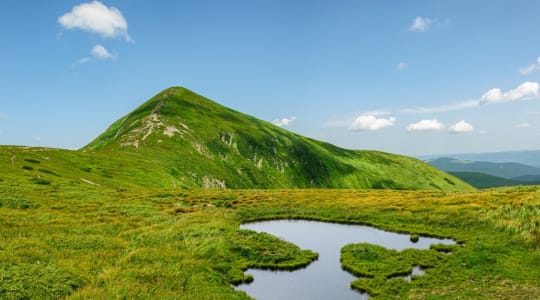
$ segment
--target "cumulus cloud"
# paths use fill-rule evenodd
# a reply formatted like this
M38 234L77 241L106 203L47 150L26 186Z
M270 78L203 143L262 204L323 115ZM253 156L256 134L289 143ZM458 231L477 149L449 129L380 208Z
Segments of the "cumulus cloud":
M485 93L478 99L470 100L434 107L426 107L408 108L401 111L403 113L434 113L452 111L478 107L482 105L510 102L525 100L534 98L539 96L540 85L536 82L530 82L528 81L521 84L514 89L504 92L499 88L495 88L491 89Z
M527 67L523 68L520 69L520 73L524 75L529 74L535 71L540 71L540 57L539 55L536 62L532 64Z
M414 19L413 20L409 28L409 31L416 32L424 32L428 30L435 20L425 17L424 17L419 16Z
M463 133L472 132L474 129L474 127L469 123L463 120L462 120L458 122L450 126L449 125L448 131L452 133Z
M399 62L401 63L398 63L397 68L398 71L400 71L404 70L409 67L408 63L403 62Z
M354 120L350 126L349 129L353 131L375 131L383 129L389 127L393 126L396 120L394 117L384 118L379 118L375 115L361 115Z
M296 120L296 118L297 117L293 116L289 118L283 118L279 119L279 118L272 121L273 124L280 127L289 127L293 125Z
M105 47L99 44L93 47L90 52L92 56L90 57L84 57L78 60L77 63L80 64L84 64L89 62L93 60L102 60L113 59L116 57L108 51Z
M113 58L113 56L104 46L97 44L99 45L95 45L92 49L91 52L93 56L99 59L109 59Z
M98 1L91 1L93 2L84 3L74 6L70 12L65 14L58 18L58 22L65 28L70 30L79 29L84 31L96 33L106 38L111 38L122 37L128 41L132 41L128 33L128 24L121 11L114 7L108 7Z
M536 82L531 82L527 81L518 86L517 88L504 92L499 88L494 88L485 93L481 98L479 102L480 105L495 103L501 103L506 102L517 101L533 97L538 96L540 85Z
M446 125L439 121L435 119L424 119L426 120L421 120L415 123L409 124L406 129L409 131L441 131L446 130L451 133L464 133L471 132L474 130L473 126L466 121L462 120L454 124Z
M439 121L435 119L430 120L426 119L427 120L422 120L415 123L410 124L406 127L407 131L434 131L443 130L445 127L445 125Z

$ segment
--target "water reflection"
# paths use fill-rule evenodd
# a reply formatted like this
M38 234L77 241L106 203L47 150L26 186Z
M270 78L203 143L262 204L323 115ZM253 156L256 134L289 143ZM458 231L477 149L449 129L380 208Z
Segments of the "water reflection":
M301 220L273 220L240 225L242 229L247 229L271 234L297 245L303 249L309 249L319 254L319 259L305 268L294 271L273 271L250 269L245 272L254 275L253 283L240 285L236 288L259 300L276 299L368 299L368 295L352 290L349 285L356 278L347 272L342 270L340 262L340 252L342 247L347 244L364 242L378 245L399 251L408 248L429 249L430 245L439 243L448 244L454 244L454 240L422 237L415 243L411 242L409 235L385 231L373 227L358 225L351 225ZM420 272L419 267L412 272Z

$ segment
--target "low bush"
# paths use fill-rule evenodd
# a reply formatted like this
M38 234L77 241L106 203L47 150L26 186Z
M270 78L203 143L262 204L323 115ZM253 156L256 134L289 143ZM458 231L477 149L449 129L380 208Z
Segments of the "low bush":
M39 160L27 158L28 159L25 159L23 160L34 164L39 164L40 162Z
M50 185L51 183L50 181L42 178L34 178L33 180L32 178L32 182L36 184L43 185Z

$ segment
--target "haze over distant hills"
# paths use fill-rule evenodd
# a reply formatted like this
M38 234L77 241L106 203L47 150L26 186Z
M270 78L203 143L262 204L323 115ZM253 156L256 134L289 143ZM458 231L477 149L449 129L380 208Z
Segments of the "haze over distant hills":
M441 154L443 155L426 155L418 156L419 159L426 160L431 160L444 157L457 159L462 160L478 161L498 163L514 162L536 167L540 168L540 150L525 150L521 151L509 151L497 152L475 153Z
M505 186L540 184L540 168L535 167L519 163L511 162L506 162L498 163L494 162L466 160L445 157L429 160L427 160L428 163L440 169L450 173L458 177L476 187L481 188Z

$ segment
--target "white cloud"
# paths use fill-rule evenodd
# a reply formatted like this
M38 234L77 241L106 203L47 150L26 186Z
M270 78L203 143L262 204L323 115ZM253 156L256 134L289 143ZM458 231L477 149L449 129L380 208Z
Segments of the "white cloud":
M499 88L495 88L491 89L482 95L480 99L470 100L434 107L428 107L408 108L401 111L403 113L434 113L452 111L478 107L482 105L510 102L525 100L534 98L539 96L540 85L536 82L530 82L528 81L521 84L514 89L504 92Z
M349 129L353 131L375 131L383 129L389 127L393 126L396 120L394 117L386 118L379 118L375 115L361 115L354 120L350 126Z
M109 59L113 58L113 56L104 46L97 44L99 45L95 45L92 49L91 52L93 56L99 59Z
M533 97L538 96L540 85L536 82L530 82L528 81L523 83L516 88L505 92L498 88L494 88L485 93L481 98L479 102L480 105L495 103L501 103L506 102L517 101Z
M410 124L406 127L407 131L434 131L443 130L445 127L445 125L439 121L435 119L429 120L425 119L427 120L422 120L415 123Z
M540 71L540 57L539 55L536 62L532 64L527 67L523 68L520 69L520 73L524 75L529 74L535 71Z
M272 121L273 124L280 127L289 127L293 125L296 120L296 118L297 117L293 116L289 118L286 118L276 119Z
M426 17L422 17L418 16L412 22L409 28L409 31L416 32L426 32L435 20Z
M514 126L517 128L527 128L531 127L531 124L530 123L522 122L524 123L519 123Z
M463 133L472 132L474 129L472 125L467 122L463 120L453 124L447 126L441 122L435 119L425 119L411 124L406 127L407 131L441 131L447 129L448 132L453 133Z
M404 70L409 67L408 63L403 62L399 62L401 63L398 63L397 68L398 71L400 71Z
M90 52L92 56L93 57L84 57L82 58L77 61L78 64L84 64L89 62L93 60L101 60L114 59L115 55L111 54L105 47L99 44L93 47Z
M74 6L70 12L65 14L58 18L58 22L65 28L70 29L78 29L99 34L104 37L109 38L123 37L126 41L132 41L128 33L128 24L121 11L114 7L107 7L98 1L94 1Z
M448 131L452 133L463 133L472 132L474 129L474 127L469 123L463 120L462 120L458 122L450 126L449 125Z
M82 64L84 64L90 61L91 59L89 57L85 57L80 59L77 61L77 63Z

